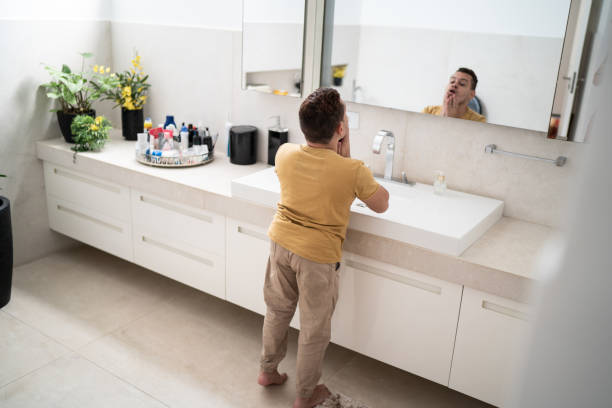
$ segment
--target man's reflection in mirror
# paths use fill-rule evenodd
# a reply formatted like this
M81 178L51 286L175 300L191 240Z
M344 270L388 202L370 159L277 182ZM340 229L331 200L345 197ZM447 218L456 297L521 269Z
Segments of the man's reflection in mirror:
M439 116L445 116L482 122L486 122L485 116L481 115L467 106L475 96L475 91L478 80L474 71L468 68L461 67L455 73L450 76L449 82L445 89L442 105L430 106L425 107L423 113L431 114Z

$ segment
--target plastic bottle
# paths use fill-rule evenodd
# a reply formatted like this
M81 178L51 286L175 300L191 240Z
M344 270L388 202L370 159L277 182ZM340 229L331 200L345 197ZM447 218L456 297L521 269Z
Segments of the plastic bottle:
M174 120L174 116L172 115L167 115L166 118L163 128L166 129L169 124L173 124L176 129L177 126Z
M186 151L188 149L189 145L189 135L187 127L186 127L183 122L183 125L180 131L180 143L181 149L182 151Z

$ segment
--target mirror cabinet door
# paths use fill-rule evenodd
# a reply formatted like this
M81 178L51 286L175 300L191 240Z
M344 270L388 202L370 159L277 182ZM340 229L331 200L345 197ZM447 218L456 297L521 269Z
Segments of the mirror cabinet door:
M281 95L301 96L302 89L305 9L305 0L243 0L242 64L242 88Z

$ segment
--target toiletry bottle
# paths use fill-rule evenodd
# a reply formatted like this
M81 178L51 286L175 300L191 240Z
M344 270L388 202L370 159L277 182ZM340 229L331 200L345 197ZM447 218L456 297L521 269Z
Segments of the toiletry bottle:
M166 118L163 128L166 129L169 124L170 124L174 125L175 129L177 127L175 122L174 120L174 116L172 115L167 115Z
M232 125L232 124L229 119L229 114L228 116L228 120L225 122L224 133L226 139L227 147L227 157L230 157L230 132Z
M152 121L150 117L147 117L144 122L144 128L145 132L148 132L152 127L153 126Z
M437 194L441 195L445 193L447 188L444 173L441 171L437 171L435 175L433 187L434 187L434 193Z
M183 122L183 125L181 129L179 139L180 137L180 145L182 150L185 151L188 149L189 145L189 140L188 135L189 135L187 127L186 127Z
M280 116L273 116L276 120L276 124L272 127L268 129L268 165L275 165L275 157L278 150L280 146L288 141L288 128L282 128L280 122Z

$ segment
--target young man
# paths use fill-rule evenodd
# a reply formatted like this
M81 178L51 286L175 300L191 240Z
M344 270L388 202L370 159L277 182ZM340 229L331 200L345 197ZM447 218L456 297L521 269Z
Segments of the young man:
M473 70L461 67L451 76L445 91L442 105L432 106L427 106L422 112L439 116L445 116L482 122L486 122L485 116L478 114L468 107L469 102L474 98L476 86L478 81L476 75Z
M374 180L371 172L361 161L350 158L348 122L344 104L336 90L329 88L322 88L315 91L304 100L299 110L300 126L307 140L307 145L283 144L276 154L276 171L281 187L281 194L276 213L268 232L271 242L271 247L264 288L264 296L267 307L263 328L263 345L258 383L264 386L284 383L288 375L279 373L277 369L286 352L289 325L299 302L300 314L300 331L298 345L296 375L297 396L293 408L312 407L324 401L331 394L324 385L317 385L320 378L323 358L331 336L331 319L338 296L338 271L352 202L357 197L375 212L385 212L388 206L388 192Z

